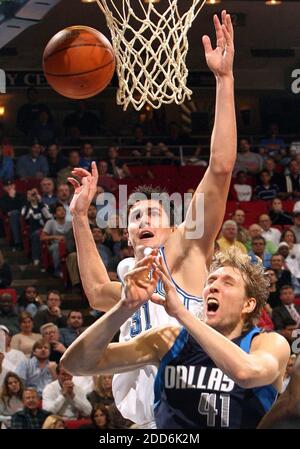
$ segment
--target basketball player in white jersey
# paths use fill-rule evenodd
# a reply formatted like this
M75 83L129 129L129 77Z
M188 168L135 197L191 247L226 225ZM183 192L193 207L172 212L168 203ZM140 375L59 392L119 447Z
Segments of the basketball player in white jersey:
M128 228L129 242L133 246L136 264L144 257L144 251L146 247L156 248L164 258L170 274L184 304L196 313L201 313L201 296L206 276L206 267L213 253L214 241L222 224L231 177L236 157L237 140L234 95L233 61L234 57L233 29L230 16L222 10L222 25L216 15L214 17L217 45L214 51L208 36L202 37L207 64L216 77L216 97L215 120L211 141L211 151L209 165L204 177L199 185L188 209L185 221L175 229L162 203L152 199L136 202L129 211ZM73 170L73 175L82 180L82 186L76 180L69 178L75 189L74 196L70 208L73 218L73 227L77 250L79 268L83 286L91 306L102 311L109 311L121 298L122 282L111 282L94 243L87 216L88 207L95 195L98 179L96 164L92 163L92 174L80 168ZM154 367L148 366L134 372L121 374L113 380L113 391L116 403L123 416L145 427L151 427L153 423L153 382L156 372ZM155 304L144 306L121 328L121 339L125 340L131 338L148 329L170 322L170 317ZM204 235L199 238L187 238L194 225L193 221L201 207L198 202L203 200L199 193L204 194L204 214L196 219L204 222ZM163 296L164 292L160 285L158 292Z

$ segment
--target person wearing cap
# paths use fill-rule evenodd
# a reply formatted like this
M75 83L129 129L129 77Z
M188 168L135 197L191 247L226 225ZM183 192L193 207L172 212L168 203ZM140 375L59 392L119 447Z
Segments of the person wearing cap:
M287 242L283 241L279 244L278 250L278 254L282 255L285 261L285 264L288 270L290 271L291 275L291 284L294 290L296 295L300 295L300 268L299 259L295 256L296 255L291 253L291 250Z
M12 296L10 293L2 293L0 296L0 324L1 324L7 327L12 335L16 334L20 332L18 316L16 312L15 313L15 308Z
M4 331L5 335L5 352L0 352L0 388L2 385L5 377L7 373L11 371L15 372L17 365L24 360L26 360L26 356L20 351L15 349L11 349L10 345L11 339L11 334L8 328L4 325L0 325L0 330Z

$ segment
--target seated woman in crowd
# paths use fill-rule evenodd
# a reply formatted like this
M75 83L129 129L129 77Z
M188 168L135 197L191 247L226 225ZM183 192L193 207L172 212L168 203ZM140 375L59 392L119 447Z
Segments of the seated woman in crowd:
M32 348L33 344L37 341L43 337L38 333L32 333L33 327L33 319L31 314L27 312L21 312L19 315L19 324L21 331L20 333L16 334L12 337L11 343L11 347L18 350L22 351L28 358L31 356Z
M2 428L10 427L10 417L15 413L23 408L22 396L24 387L22 382L19 376L12 372L8 372L5 377L0 395L0 414L3 417L2 422ZM4 418L7 417L7 419Z
M283 207L282 202L280 198L274 198L272 202L270 212L269 210L269 215L271 219L273 225L286 225L293 224L292 218L291 218L290 214L283 210Z

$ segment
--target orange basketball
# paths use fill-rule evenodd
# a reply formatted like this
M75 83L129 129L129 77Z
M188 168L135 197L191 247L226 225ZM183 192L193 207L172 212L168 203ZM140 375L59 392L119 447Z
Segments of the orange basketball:
M43 56L43 68L47 81L55 91L66 97L74 99L82 99L91 97L99 93L108 85L111 80L115 70L115 57L113 48L108 39L100 32L90 27L84 26L72 26L62 30L53 36L46 46Z

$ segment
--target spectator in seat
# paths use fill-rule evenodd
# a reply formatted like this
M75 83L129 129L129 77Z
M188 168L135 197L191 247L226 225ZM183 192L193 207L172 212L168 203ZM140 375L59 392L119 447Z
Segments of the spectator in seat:
M280 197L284 199L289 199L298 200L300 197L300 169L298 161L294 159L289 162L289 174L282 176L280 188Z
M56 178L58 172L62 169L67 165L67 161L64 156L63 156L59 147L56 143L52 143L48 145L46 153L47 160L49 168L49 171L48 176L51 178Z
M295 297L293 288L289 285L284 285L286 286L281 287L280 294L281 305L273 309L272 316L272 320L274 324L275 330L282 334L284 336L291 342L291 329L286 327L291 325L298 329L300 325L300 306L294 303Z
M23 408L23 404L22 400L24 387L22 382L18 375L11 371L9 371L5 376L0 394L0 415L7 416L7 420L4 421L5 427L8 428L10 427L11 417L12 415Z
M20 296L17 301L17 306L18 312L22 312L25 311L29 313L33 318L39 309L40 310L47 308L44 304L42 300L39 296L35 286L31 285L28 285L24 290Z
M114 399L112 391L112 376L108 375L99 375L93 376L94 390L86 396L94 408L96 404L100 404L106 407L114 403Z
M290 227L290 230L292 230L296 237L296 243L299 244L300 244L300 207L299 210L294 210L293 215L293 226Z
M263 231L261 235L268 241L272 242L274 246L274 248L277 248L279 244L281 236L281 232L276 228L272 227L272 223L270 218L268 214L260 214L258 223L260 227L261 227Z
M283 256L285 265L288 270L290 271L291 275L291 283L294 289L296 295L300 295L300 270L299 259L297 259L294 255L290 255L290 251L288 243L282 241L279 245L278 250L278 254L280 254Z
M236 164L233 172L241 171L241 170L250 174L256 174L262 170L263 166L263 160L262 156L258 154L251 151L251 145L247 139L241 139L239 143L239 151L237 155Z
M23 409L19 411L12 415L11 426L12 429L41 429L45 419L49 416L49 412L39 408L40 396L35 388L25 388L23 394Z
M26 223L29 227L29 234L31 246L31 254L34 266L38 266L40 262L41 253L40 234L41 230L45 224L47 220L51 219L52 215L49 210L48 206L42 202L41 197L36 189L32 189L27 192L27 203L22 207L21 213Z
M72 221L72 217L70 211L70 204L72 195L71 194L70 188L68 184L59 184L57 188L57 196L58 202L62 204L64 207L66 211L66 215L65 219L68 223Z
M45 204L51 209L51 206L53 206L58 202L57 198L55 194L55 188L54 181L50 178L43 178L40 184L42 196L41 197L41 201Z
M270 179L271 184L277 184L279 187L282 179L280 172L280 165L278 165L273 157L267 157L264 162L264 169L268 170L269 173L271 177L271 181Z
M242 252L246 254L247 252L246 248L241 242L237 241L237 234L238 230L236 222L232 220L229 220L225 221L222 227L222 237L217 240L217 242L222 253L232 246L239 248Z
M91 417L91 419L92 423L81 426L80 429L96 429L100 430L105 429L109 429L111 428L110 419L110 414L108 408L103 405L99 404L98 404L93 407L90 417Z
M91 203L88 209L88 218L90 226L97 226L97 220L96 222L97 213L97 209L95 204L93 203Z
M83 327L83 317L81 311L72 310L68 313L67 318L67 327L65 328L61 328L60 331L60 339L62 343L66 348L70 346L77 337L81 334L83 330L82 325Z
M277 197L279 191L279 187L275 184L271 184L271 176L269 172L265 169L260 172L259 177L259 183L254 190L253 197L254 195L254 199L259 200L266 200L264 201L275 199L273 198Z
M282 234L281 238L281 242L285 242L288 244L289 250L289 255L297 259L299 264L299 270L300 268L300 244L297 243L295 234L291 228L290 229L286 229Z
M5 261L2 251L0 249L0 288L3 289L9 287L12 281L12 275L10 267Z
M245 245L249 252L252 248L252 239L256 237L262 237L263 230L258 224L254 223L255 224L250 225L248 230L249 232L250 239ZM266 252L270 254L274 254L276 251L276 246L270 241L266 241Z
M57 173L57 180L58 184L63 184L67 183L69 177L72 177L72 172L74 168L79 167L80 161L80 155L78 150L71 150L68 156L68 165Z
M287 389L287 387L291 380L291 376L296 359L296 354L291 354L287 365L282 387L281 394Z
M60 328L66 326L66 318L62 313L60 308L61 302L61 296L58 290L50 290L47 294L47 309L38 311L34 318L34 331L39 332L42 325L47 323L51 323L55 324Z
M3 181L8 181L13 179L14 175L14 168L13 161L11 157L5 156L3 154L3 149L1 143L0 146L0 179Z
M14 182L10 181L6 181L3 186L4 191L3 195L0 199L0 208L8 217L9 224L12 232L12 237L13 251L22 249L20 220L21 214L21 210L25 202L24 196L16 191L16 186Z
M41 179L47 176L49 171L48 163L46 157L41 154L41 145L38 143L33 143L30 148L29 153L18 158L17 163L17 167L16 171L18 176L22 179L35 178Z
M62 277L61 269L60 256L60 252L59 245L60 241L65 241L66 235L71 228L72 224L66 221L66 213L65 209L63 205L58 202L53 209L54 219L49 220L45 225L41 233L40 238L42 242L48 242L48 248L53 260L54 270L54 276L58 277Z
M66 350L66 348L61 341L60 331L56 325L52 323L47 323L42 326L41 325L40 331L43 339L45 339L50 345L50 351L49 360L52 361L56 362L58 364L63 354Z
M19 324L21 331L20 333L16 334L12 337L11 344L11 348L16 349L24 353L27 358L31 356L33 344L37 341L43 337L37 333L33 333L33 319L30 313L26 312L21 312L19 315Z
M233 197L233 199L237 199L239 201L250 201L252 197L252 186L249 184L246 173L244 171L240 171L236 174L236 178L231 190L231 194Z
M232 216L232 220L236 222L238 229L237 240L244 244L250 239L249 233L248 231L243 225L245 222L246 213L241 209L236 209Z
M252 238L251 244L252 248L248 253L251 258L251 262L254 264L259 262L259 258L262 261L264 268L270 268L271 264L270 260L271 258L271 254L266 251L266 241L263 237L259 236Z
M65 422L63 418L57 415L49 415L44 422L42 429L65 429L66 427Z
M275 272L277 278L277 282L276 287L278 292L279 292L282 286L285 285L292 285L291 273L290 272L287 268L284 258L281 254L275 253L277 254L272 255L271 260L271 267Z
M284 140L278 137L279 132L279 128L277 123L272 123L269 127L267 135L267 138L262 139L260 143L260 147L259 152L262 156L273 156L279 160L285 153L286 146Z
M0 325L0 330L4 331L5 335L5 352L0 352L0 388L2 387L5 377L9 371L16 372L17 366L22 362L26 360L25 356L20 350L12 349L10 344L11 342L11 334L8 328L4 325Z
M20 331L18 319L18 316L15 310L15 306L12 295L9 293L3 292L5 293L0 294L0 324L6 326L9 330L12 335L16 334Z
M84 169L89 170L91 166L91 162L96 159L95 158L94 153L94 149L92 143L88 141L84 141L81 146L80 159L79 166Z
M281 305L279 290L277 288L277 281L278 281L275 270L274 271L271 267L265 271L266 276L268 277L270 281L269 292L269 296L267 302L268 307L268 311L271 313L273 308L277 307L277 306Z
M104 244L105 234L103 230L97 227L91 227L93 236L97 249L106 268L108 272L112 272L116 271L116 260L113 256L111 250ZM71 282L73 287L80 285L80 277L78 268L77 255L76 251L68 254L66 262L67 263L67 267L70 277Z
M18 111L17 116L17 128L22 131L26 135L28 135L37 119L41 111L47 111L51 118L51 114L47 105L38 101L38 92L36 88L30 87L27 91L27 103L23 104Z
M84 391L79 386L74 384L72 375L67 372L64 368L57 364L56 372L57 374L57 380L55 380L46 386L43 392L43 408L53 414L57 414L66 419L76 419L89 416L92 409L91 405L87 399Z
M289 214L283 210L283 207L282 202L280 198L274 198L271 204L271 208L269 212L269 215L271 219L273 225L286 225L293 224L292 218L291 218L290 214Z
M108 174L118 179L122 179L126 177L130 177L131 175L130 171L127 165L124 161L119 158L118 151L119 151L117 147L115 146L111 146L108 150L108 157L107 161L108 165Z
M29 139L37 139L42 146L45 147L55 140L57 131L49 114L46 110L42 110L39 114L37 119L33 125L31 130L29 134Z
M86 102L81 100L77 102L76 106L76 110L72 113L66 116L63 122L63 127L64 125L66 135L71 137L72 130L74 127L77 128L82 136L96 136L100 134L101 128L101 122L95 113L89 110Z
M34 343L32 350L33 355L30 359L26 359L19 363L15 370L23 382L26 387L32 387L36 389L39 395L41 395L45 386L49 384L52 380L56 379L56 362L49 362L50 347L49 343L44 340L45 339L40 339Z
M104 160L100 160L98 164L99 178L99 185L105 189L107 191L111 192L111 193L115 192L118 188L118 184L114 180L112 175L108 173L108 163Z

